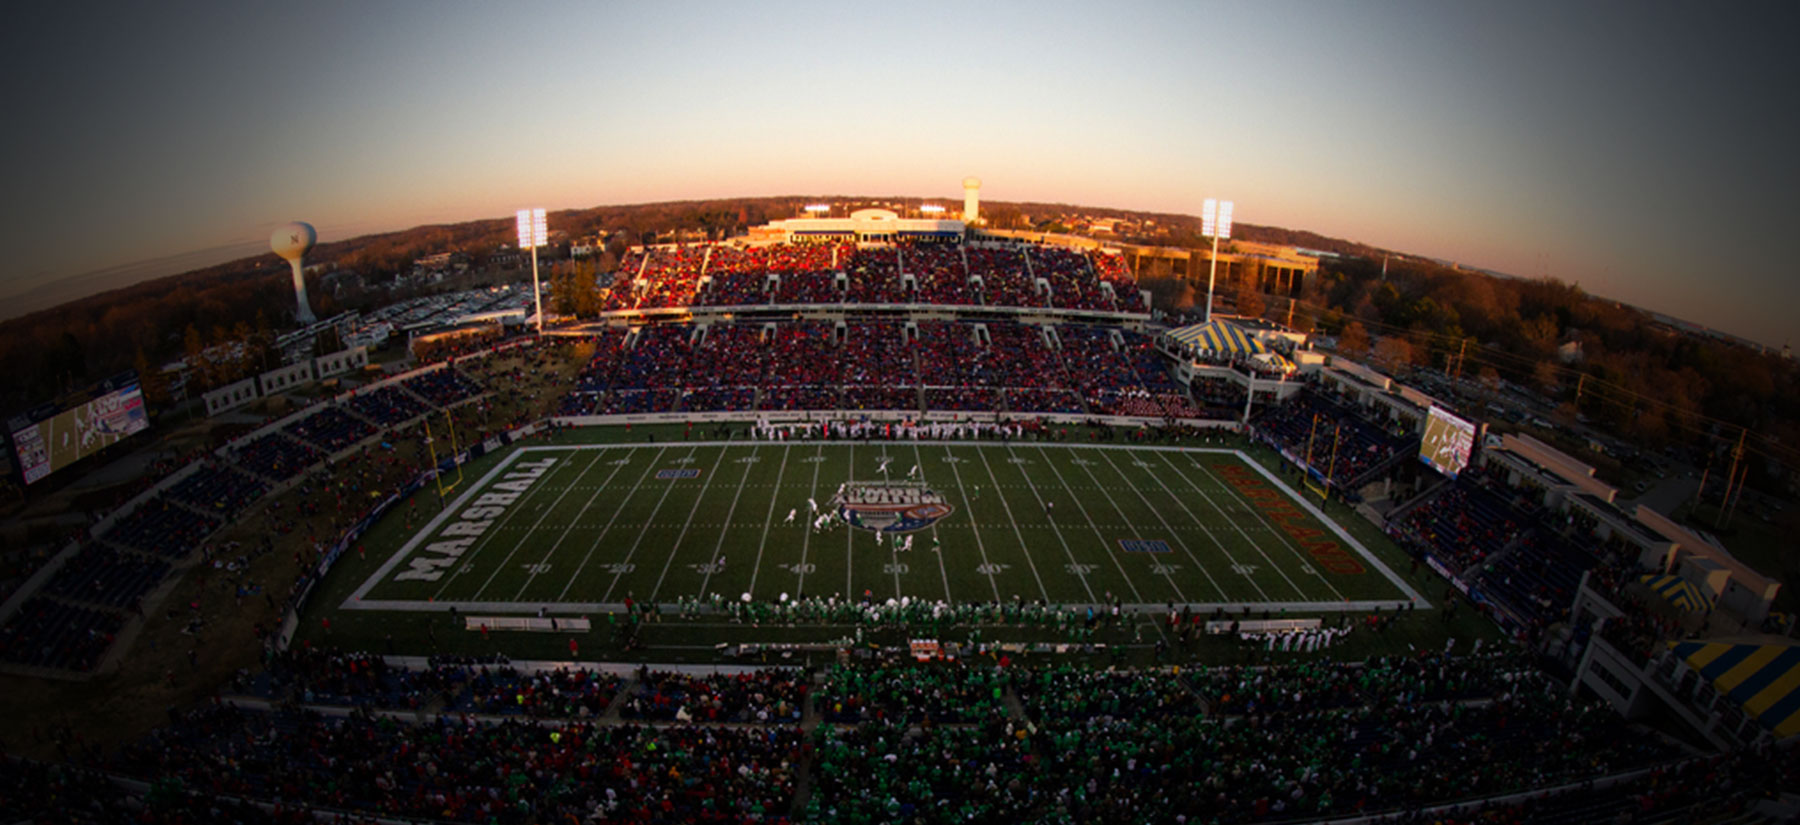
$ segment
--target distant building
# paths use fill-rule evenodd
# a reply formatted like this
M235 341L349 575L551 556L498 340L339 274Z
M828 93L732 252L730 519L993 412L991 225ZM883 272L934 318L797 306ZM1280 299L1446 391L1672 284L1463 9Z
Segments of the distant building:
M748 235L751 242L789 242L811 240L839 240L860 242L890 242L902 239L958 240L963 236L966 224L960 220L902 218L896 212L886 209L860 209L845 218L797 218L773 221L764 226L752 227Z
M470 263L470 258L465 252L446 252L422 257L415 260L413 265L416 272L432 272L461 271L466 270Z

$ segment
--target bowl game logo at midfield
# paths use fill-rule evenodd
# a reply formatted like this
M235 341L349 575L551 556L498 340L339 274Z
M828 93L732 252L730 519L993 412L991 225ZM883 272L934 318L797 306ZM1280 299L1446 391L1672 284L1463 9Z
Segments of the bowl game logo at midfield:
M951 514L954 509L942 494L930 489L923 482L882 481L860 482L851 481L840 486L832 501L847 524L862 529L887 533L913 532L930 526Z

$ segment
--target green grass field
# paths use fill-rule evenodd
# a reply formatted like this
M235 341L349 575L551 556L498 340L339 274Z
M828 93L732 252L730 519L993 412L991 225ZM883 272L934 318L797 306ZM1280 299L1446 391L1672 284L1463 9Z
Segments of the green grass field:
M1043 443L823 442L682 442L519 447L469 474L442 511L405 530L378 530L367 549L384 560L341 605L345 610L531 612L582 613L615 610L625 601L673 603L682 598L847 594L973 602L1021 598L1065 605L1100 603L1114 596L1129 605L1253 606L1311 613L1398 605L1419 596L1365 547L1257 464L1230 450ZM844 482L872 482L874 500L934 505L910 513L942 517L901 534L847 526L813 530L808 498L829 510Z

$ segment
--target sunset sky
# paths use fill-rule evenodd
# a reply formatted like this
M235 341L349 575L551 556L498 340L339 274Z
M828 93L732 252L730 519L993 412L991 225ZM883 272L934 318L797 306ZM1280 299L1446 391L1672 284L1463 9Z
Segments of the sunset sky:
M1552 275L1603 294L1778 346L1800 333L1800 278L1793 263L1799 63L1792 3L1326 2L1298 3L461 3L457 2L29 4L10 9L3 39L9 102L0 297L96 282L90 273L182 268L262 251L271 228L292 219L312 221L326 241L424 223L506 216L521 205L561 208L722 196L817 194L955 196L965 174L984 179L984 197L1193 213L1207 196L1235 199L1240 221L1308 230L1524 276Z

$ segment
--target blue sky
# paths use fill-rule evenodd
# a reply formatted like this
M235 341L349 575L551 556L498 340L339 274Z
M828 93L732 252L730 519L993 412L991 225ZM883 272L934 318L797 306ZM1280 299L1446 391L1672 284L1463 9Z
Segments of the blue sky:
M985 196L1191 213L1209 195L1236 200L1239 220L1310 230L1526 276L1552 275L1604 294L1778 345L1799 332L1800 281L1786 247L1800 165L1784 145L1796 132L1794 14L1789 5L1624 3L711 3L651 4L426 2L265 4L172 2L111 7L43 4L15 9L2 41L13 127L0 136L8 185L0 228L11 257L0 277L1 296L148 259L240 256L286 220L310 220L326 240L429 222L505 216L520 206L572 207L718 196L833 193L955 196L963 175L983 177Z

